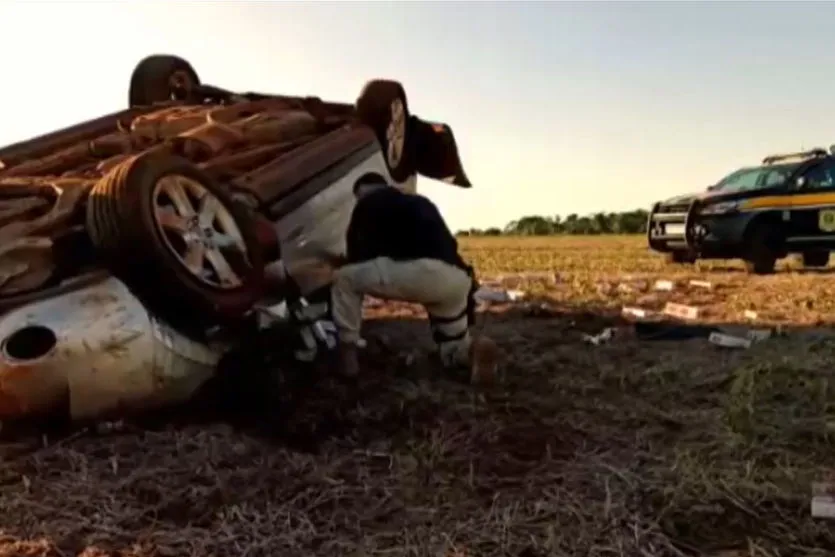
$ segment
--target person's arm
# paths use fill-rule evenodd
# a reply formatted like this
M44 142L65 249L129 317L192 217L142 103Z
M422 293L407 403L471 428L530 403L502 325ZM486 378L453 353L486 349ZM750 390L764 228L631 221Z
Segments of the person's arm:
M346 233L346 248L345 253L339 254L331 252L320 246L308 249L311 257L324 262L334 268L340 267L350 262L356 261L361 254L362 247L360 226L361 222L356 218L357 214L357 209L355 208L348 225Z
M356 219L358 204L352 212L346 233L346 246L345 253L338 254L328 250L323 246L308 246L307 250L310 257L322 261L335 268L340 267L350 262L355 261L356 251L361 244L359 240L360 233L358 229L358 220Z
M367 200L361 200L355 207L346 234L346 262L351 263L366 260L372 258L373 240L371 236L375 231L371 229L370 225L373 221L373 211Z
M359 250L360 241L359 239L360 233L358 229L358 222L356 218L358 211L359 205L357 205L352 213L351 218L346 233L346 242L345 261L356 261L358 248Z

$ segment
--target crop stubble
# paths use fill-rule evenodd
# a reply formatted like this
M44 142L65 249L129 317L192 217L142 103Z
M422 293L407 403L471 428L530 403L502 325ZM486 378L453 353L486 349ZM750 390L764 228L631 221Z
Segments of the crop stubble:
M544 316L519 307L495 307L481 318L481 327L503 344L506 354L504 383L484 392L441 378L419 350L430 345L425 323L415 308L396 304L372 311L364 375L356 389L327 380L298 407L286 426L305 435L304 448L234 430L226 425L170 425L151 429L128 425L111 432L81 433L62 439L17 441L3 446L0 491L5 537L0 542L0 555L147 555L433 555L748 556L823 555L835 552L835 529L809 515L810 482L825 478L833 450L832 365L835 345L823 332L800 328L830 323L835 316L829 274L786 271L772 277L747 277L736 264L701 264L696 268L673 269L646 252L639 238L465 239L464 251L485 278L534 271L556 272L557 280L504 276L503 283L527 290L550 309ZM765 321L799 326L784 338L768 340L746 351L725 352L699 341L650 343L621 338L598 348L583 343L581 335L618 322L619 307L638 303L659 308L668 300L700 303L709 321L740 321L744 310L756 310ZM653 293L646 286L661 278L679 281L672 293ZM711 291L683 287L690 277L713 282Z

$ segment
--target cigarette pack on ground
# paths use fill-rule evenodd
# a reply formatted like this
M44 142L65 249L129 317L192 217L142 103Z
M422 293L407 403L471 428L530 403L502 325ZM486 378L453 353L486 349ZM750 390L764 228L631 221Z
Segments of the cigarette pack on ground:
M664 307L663 313L669 316L687 320L693 320L699 318L700 311L698 307L690 306L669 302Z
M508 290L506 293L509 301L517 301L526 298L526 292L521 290Z
M751 339L738 337L717 332L712 332L708 338L709 342L715 345L727 348L742 348L746 349L751 347L753 341Z
M651 312L642 308L632 307L622 307L622 315L628 317L633 317L641 319L648 317Z
M664 291L672 291L674 288L674 282L667 280L659 280L654 283L653 290Z

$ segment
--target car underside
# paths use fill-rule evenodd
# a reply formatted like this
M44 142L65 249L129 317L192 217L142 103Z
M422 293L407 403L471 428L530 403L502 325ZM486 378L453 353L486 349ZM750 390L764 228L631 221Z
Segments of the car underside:
M311 318L305 294L327 287L327 279L310 282L299 276L292 300L269 289L264 270L277 260L287 269L301 268L319 253L340 251L353 202L351 184L366 174L378 175L393 186L413 192L416 174L469 188L450 127L410 116L404 90L396 81L369 81L354 104L324 102L318 98L231 92L202 83L188 62L173 56L154 55L142 60L132 74L128 109L0 149L0 420L40 414L66 403L74 419L175 402L188 398L213 372L214 366L241 334L296 316L305 359L314 358L317 345L332 346L332 331L326 327L327 307Z

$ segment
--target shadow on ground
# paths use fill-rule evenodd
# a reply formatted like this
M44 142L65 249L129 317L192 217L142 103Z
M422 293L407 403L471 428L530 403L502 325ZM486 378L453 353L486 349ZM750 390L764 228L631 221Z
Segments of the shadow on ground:
M583 335L629 324L614 313L593 308L558 311L537 304L499 308L482 316L480 327L501 343L507 354L503 384L488 390L472 388L442 374L425 354L431 346L426 324L411 307L385 308L365 326L369 343L362 376L354 385L337 380L325 371L283 375L278 385L266 382L252 352L230 363L227 372L241 380L222 386L223 397L206 396L190 411L81 432L51 440L20 440L3 445L0 490L7 541L0 540L0 554L67 555L95 545L86 555L225 555L436 555L501 556L576 555L715 556L830 555L835 549L835 529L809 516L810 486L831 466L835 343L826 330L793 330L740 351L718 349L702 338L683 341L642 341L624 333L601 347L587 344Z

